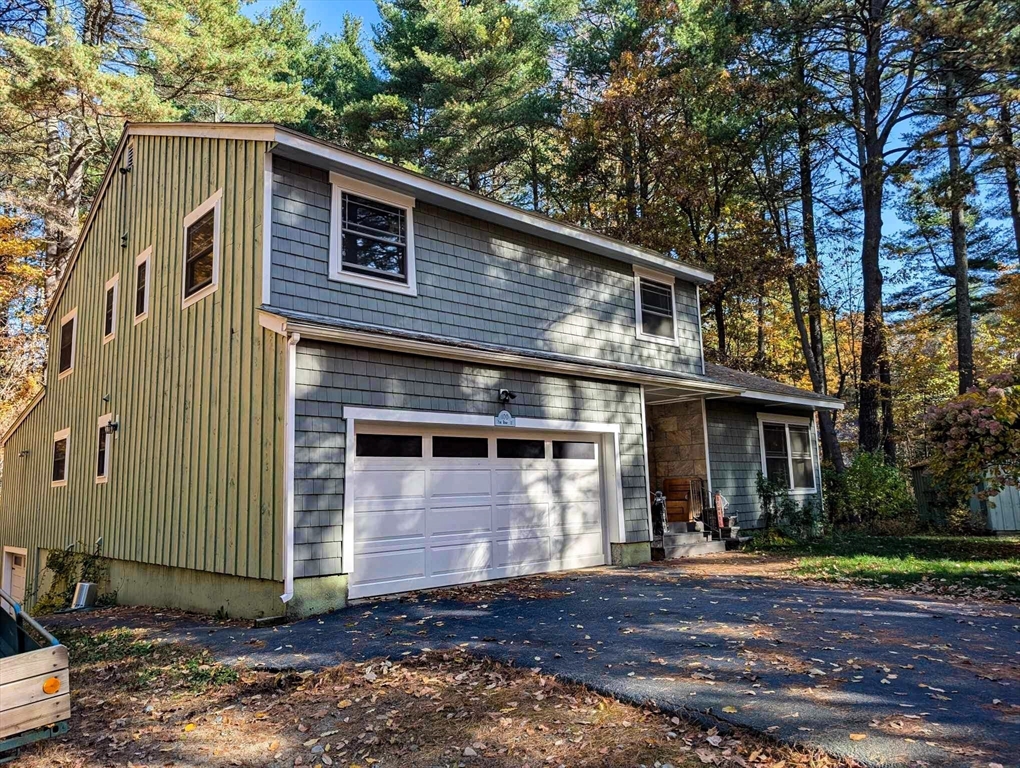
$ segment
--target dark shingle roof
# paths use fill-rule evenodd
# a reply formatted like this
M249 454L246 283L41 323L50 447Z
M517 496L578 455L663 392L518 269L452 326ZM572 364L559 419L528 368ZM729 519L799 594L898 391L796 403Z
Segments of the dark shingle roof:
M705 378L716 383L739 387L743 389L759 393L790 397L796 397L816 401L820 404L836 404L841 402L838 398L820 395L812 391L790 386L767 378L706 362L705 367Z

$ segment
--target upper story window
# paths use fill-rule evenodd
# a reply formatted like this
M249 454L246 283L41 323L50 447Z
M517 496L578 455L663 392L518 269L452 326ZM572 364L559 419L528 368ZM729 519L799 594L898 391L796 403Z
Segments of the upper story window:
M789 490L799 493L812 493L816 491L814 455L812 449L812 427L810 418L764 414L758 414L759 423L763 473L768 479L785 485Z
M415 199L331 173L332 201L330 244L330 278L343 282L416 296L412 213Z
M108 427L112 421L112 414L105 414L99 418L97 425L97 446L96 483L105 483L109 480L110 458L110 453L112 434Z
M666 344L677 344L677 326L675 312L674 280L671 276L652 272L634 267L637 337Z
M187 307L215 291L218 286L219 274L222 188L185 217L184 222L184 257L183 298L182 307Z
M150 279L150 265L152 250L151 246L136 257L135 264L134 311L134 324L140 323L147 318L149 309Z
M58 380L66 377L73 371L76 353L76 345L77 309L75 308L61 318L60 327L58 369Z
M103 327L103 343L105 344L115 338L117 327L117 304L119 288L119 274L117 274L106 283L105 287L104 304Z
M69 444L70 428L54 432L53 443L51 485L55 487L66 485L67 483L69 452Z

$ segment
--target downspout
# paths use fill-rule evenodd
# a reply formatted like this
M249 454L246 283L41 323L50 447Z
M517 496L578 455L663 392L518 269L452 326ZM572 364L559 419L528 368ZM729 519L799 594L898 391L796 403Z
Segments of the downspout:
M297 345L300 340L300 333L291 333L288 337L286 379L284 431L284 519L283 565L284 569L284 592L280 597L285 604L293 598L294 590L294 453L295 435L295 394Z

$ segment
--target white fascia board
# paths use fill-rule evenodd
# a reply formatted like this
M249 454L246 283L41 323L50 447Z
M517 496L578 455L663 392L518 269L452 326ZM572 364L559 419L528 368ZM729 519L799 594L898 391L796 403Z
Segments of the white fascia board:
M843 410L845 406L843 401L832 399L817 399L788 395L775 394L764 392L746 390L739 395L743 398L770 402L780 404L787 404L825 410Z

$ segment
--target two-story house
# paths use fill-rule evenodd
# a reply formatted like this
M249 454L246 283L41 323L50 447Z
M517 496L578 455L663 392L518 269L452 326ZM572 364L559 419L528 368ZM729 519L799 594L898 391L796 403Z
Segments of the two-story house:
M5 455L0 531L4 588L40 584L47 551L100 541L119 601L227 612L234 616L306 614L342 605L350 598L540 572L650 559L650 495L665 477L699 477L726 497L746 528L756 524L756 474L782 479L802 499L821 493L814 411L842 407L838 401L704 362L698 292L713 276L702 268L491 200L275 125L205 124L134 124L127 126L45 320L51 340L46 385L2 439Z

